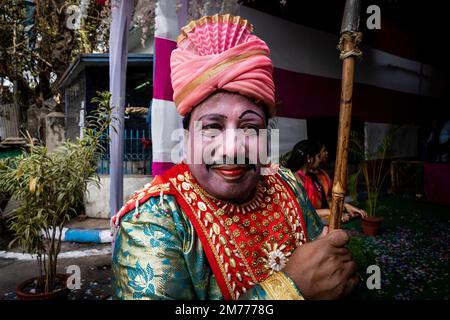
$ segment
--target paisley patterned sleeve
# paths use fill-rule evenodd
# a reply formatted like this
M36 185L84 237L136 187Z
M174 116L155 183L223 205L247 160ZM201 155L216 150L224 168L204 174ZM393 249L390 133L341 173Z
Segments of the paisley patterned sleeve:
M196 295L190 274L184 256L184 252L191 241L188 227L180 214L175 201L170 199L160 202L160 197L154 197L140 205L137 211L133 210L125 215L122 219L116 237L112 265L112 286L115 299L195 299Z
M280 167L279 172L282 178L290 185L296 196L302 210L303 217L305 222L306 230L309 240L313 240L317 238L321 233L323 228L323 224L320 218L317 214L315 210L307 196L305 189L299 184L290 170L282 167Z

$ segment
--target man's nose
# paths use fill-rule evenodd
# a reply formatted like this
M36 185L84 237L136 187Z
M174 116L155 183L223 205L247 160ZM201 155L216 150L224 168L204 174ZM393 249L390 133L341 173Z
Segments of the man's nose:
M245 155L245 137L243 136L242 135L240 131L235 129L227 129L225 134L224 145L224 155L229 159L234 159L238 157L238 155Z

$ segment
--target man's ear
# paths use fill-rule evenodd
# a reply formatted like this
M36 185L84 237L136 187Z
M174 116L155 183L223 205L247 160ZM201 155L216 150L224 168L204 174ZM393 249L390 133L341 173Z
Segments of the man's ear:
M184 129L187 130L189 130L189 126L192 112L190 112L184 116L182 120L182 124Z

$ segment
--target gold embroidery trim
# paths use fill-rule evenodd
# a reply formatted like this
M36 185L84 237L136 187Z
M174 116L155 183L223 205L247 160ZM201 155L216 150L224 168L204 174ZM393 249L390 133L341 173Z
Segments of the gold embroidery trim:
M244 265L251 278L253 283L257 283L258 282L248 262L244 257L245 256L240 248L237 244L238 243L237 239L233 236L231 231L226 223L223 223L222 226L229 235L230 239L235 243L232 245L238 252L238 257ZM201 187L197 184L190 182L191 184L198 194L208 207L210 211L214 214L219 221L224 219L218 216L214 213L215 209L211 204L207 196ZM227 286L231 287L231 281L228 281L227 277L224 277L227 284ZM223 269L223 266L218 258L217 260L219 263L221 269ZM238 281L241 282L243 287L248 288L243 281ZM233 299L236 299L234 291L233 293ZM214 245L212 248L215 249ZM202 227L203 229L203 224Z
M264 290L267 294L270 300L304 300L303 296L300 295L289 278L282 272L278 272L266 278L267 279L260 283L260 285Z
M163 191L168 191L170 190L170 186L169 183L162 183L164 184L159 184L152 186L146 190L143 191L146 191L147 193L151 193Z
M193 31L197 26L201 26L207 23L216 23L220 22L225 23L227 22L231 24L238 24L245 27L251 34L253 31L253 26L248 20L244 19L239 16L233 16L229 14L221 15L217 14L212 16L205 16L199 19L192 21L181 29L181 33L176 40L177 44L178 44L187 37L187 34Z
M220 269L223 277L225 281L228 291L233 300L236 300L235 292L232 290L231 285L227 278L227 274L221 262L219 255L211 241L211 240L208 236L205 236L212 251ZM206 235L209 235L205 227L202 222L201 218L198 216L197 211L187 199L184 192L182 191L180 187L177 188L178 183L176 178L168 179L174 186L178 193L182 196L186 203L194 214L194 216L203 232ZM192 184L189 180L189 183L192 187Z

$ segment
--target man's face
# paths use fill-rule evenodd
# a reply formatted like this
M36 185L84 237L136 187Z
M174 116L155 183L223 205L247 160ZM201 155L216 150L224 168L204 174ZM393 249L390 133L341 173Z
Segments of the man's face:
M252 194L260 177L260 168L258 158L250 149L258 148L258 137L257 132L261 129L266 129L266 121L263 109L242 95L232 93L220 92L211 96L195 108L192 112L189 127L188 152L191 151L191 157L188 161L188 165L194 177L207 192L220 199L236 202L245 202ZM192 161L192 155L197 156L202 153L210 155L210 159L201 158L200 162ZM241 138L244 132L244 139Z

